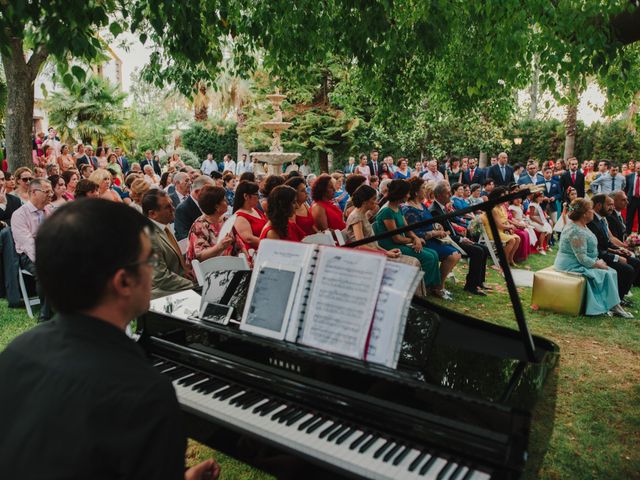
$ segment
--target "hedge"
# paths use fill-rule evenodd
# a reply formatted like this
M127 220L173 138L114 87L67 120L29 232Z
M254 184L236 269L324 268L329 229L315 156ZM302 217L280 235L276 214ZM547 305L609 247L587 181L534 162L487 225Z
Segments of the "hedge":
M209 153L213 154L215 161L221 162L225 154L230 154L235 157L237 150L237 134L235 122L229 122L221 121L214 123L193 123L182 135L182 143L186 149L191 151L196 154L201 161L205 159Z

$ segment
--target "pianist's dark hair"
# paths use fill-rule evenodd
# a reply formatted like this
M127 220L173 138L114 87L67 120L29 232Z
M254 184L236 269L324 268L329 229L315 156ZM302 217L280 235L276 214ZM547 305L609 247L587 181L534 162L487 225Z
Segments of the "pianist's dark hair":
M283 239L288 237L288 222L295 209L294 204L297 197L297 192L292 187L285 185L281 185L274 188L271 192L268 198L268 205L266 215L273 228L280 238Z
M142 248L140 235L149 225L149 221L135 210L124 204L97 198L71 202L56 210L40 227L35 242L37 262L36 271L45 293L54 310L63 313L75 313L95 307L102 300L108 280L118 269L133 265L138 261ZM60 271L65 273L65 280L60 282Z

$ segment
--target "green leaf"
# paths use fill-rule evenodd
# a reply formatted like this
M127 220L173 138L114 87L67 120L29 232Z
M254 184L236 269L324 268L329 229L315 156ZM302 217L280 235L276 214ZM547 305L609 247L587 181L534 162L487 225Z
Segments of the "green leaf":
M114 22L110 24L109 29L111 33L114 37L117 37L123 31L122 27L119 23L115 22Z
M72 72L79 82L84 82L86 78L86 73L83 68L77 65L73 65L71 69Z

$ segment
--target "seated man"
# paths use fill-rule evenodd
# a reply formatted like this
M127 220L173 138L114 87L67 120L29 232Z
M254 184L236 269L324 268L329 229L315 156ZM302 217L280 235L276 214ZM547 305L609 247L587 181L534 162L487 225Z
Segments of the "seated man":
M174 207L168 194L162 190L152 189L142 197L142 210L144 215L150 219L152 224L151 235L151 240L154 252L158 255L158 261L154 267L152 286L152 297L156 298L192 288L194 284L189 277L191 271L190 267L186 264L178 243L169 226L174 221Z
M0 355L0 422L3 432L0 441L0 478L73 478L200 479L217 477L220 469L212 458L184 472L186 439L182 431L181 416L172 382L154 369L139 347L124 332L129 322L146 311L149 305L152 270L156 257L152 250L147 220L127 205L99 199L86 199L57 210L41 227L36 240L37 272L47 296L57 313L51 321L37 326L14 340ZM60 271L66 274L61 282Z
M628 205L628 198L626 194L623 190L618 190L610 193L609 195L613 200L613 211L606 217L611 234L620 241L624 242L627 236L625 220L622 215L622 211L626 209Z
M175 233L177 240L181 240L187 237L192 224L202 213L198 203L200 191L205 185L214 185L214 179L203 175L198 177L192 182L190 195L180 203L176 209L175 218Z
M489 254L487 247L477 244L465 237L458 235L449 220L440 222L444 229L450 236L465 252L469 259L469 271L467 275L464 290L476 295L487 296L483 289L488 287L485 287L486 265ZM449 202L451 198L451 190L448 182L440 180L434 188L434 201L430 207L430 211L434 217L446 214L446 206Z
M14 212L11 219L12 232L20 267L30 272L36 279L36 284L41 303L39 321L47 321L51 315L50 309L44 297L40 282L36 272L35 261L36 261L35 242L36 234L45 217L49 212L46 207L50 202L53 195L51 184L47 179L33 179L29 185L29 200Z
M605 194L597 194L592 197L594 216L593 220L586 225L597 238L598 244L598 257L618 273L618 284L619 296L623 306L628 306L630 302L624 299L638 275L638 271L629 263L630 261L640 269L640 264L635 257L632 261L626 252L616 247L610 240L611 236L606 219L607 211L607 200L610 200L610 208L613 209L613 200Z

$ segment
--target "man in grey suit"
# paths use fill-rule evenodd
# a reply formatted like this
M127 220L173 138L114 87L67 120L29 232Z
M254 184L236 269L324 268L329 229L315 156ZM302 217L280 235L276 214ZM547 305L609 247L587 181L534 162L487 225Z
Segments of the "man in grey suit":
M176 209L180 203L188 197L190 192L191 186L191 178L187 173L183 172L177 172L173 177L174 191L169 194L171 201Z
M159 189L152 189L143 196L142 203L143 214L150 220L153 225L151 240L153 250L158 256L158 263L154 270L152 280L152 298L157 298L188 289L194 287L191 268L186 264L177 241L168 225L174 220L174 207L167 193Z

